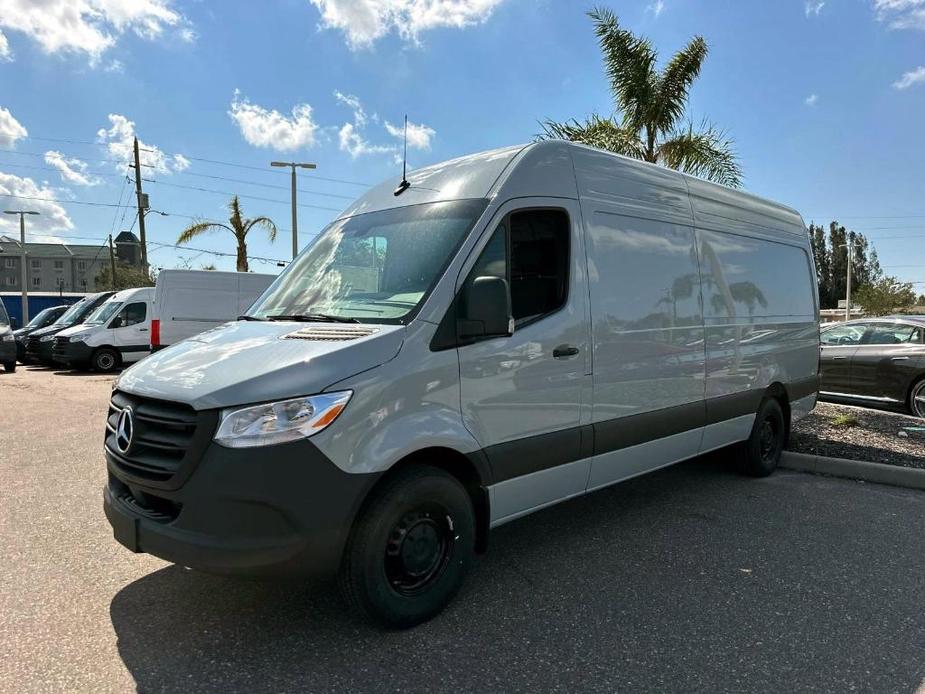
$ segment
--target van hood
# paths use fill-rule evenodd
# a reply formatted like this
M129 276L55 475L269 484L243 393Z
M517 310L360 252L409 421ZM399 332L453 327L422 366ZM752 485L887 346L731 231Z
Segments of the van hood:
M98 325L89 325L81 323L62 329L58 330L58 336L65 337L70 337L79 334L86 333L88 334L93 331L102 327L102 324Z
M29 337L39 337L56 334L66 329L64 326L54 324L34 330L28 333Z
M142 396L186 403L198 410L228 407L277 400L314 394L343 379L380 365L394 358L401 346L405 332L405 326L389 325L237 321L205 332L153 354L123 372L115 384L119 390Z

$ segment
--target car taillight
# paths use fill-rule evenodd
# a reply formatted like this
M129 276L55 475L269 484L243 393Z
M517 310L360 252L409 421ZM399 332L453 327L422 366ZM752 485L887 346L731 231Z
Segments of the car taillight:
M156 347L160 346L160 323L159 319L152 319L151 326L151 346Z

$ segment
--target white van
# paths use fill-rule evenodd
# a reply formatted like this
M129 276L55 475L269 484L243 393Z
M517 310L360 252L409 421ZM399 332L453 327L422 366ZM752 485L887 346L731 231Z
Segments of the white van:
M82 324L61 331L55 337L51 358L56 362L75 368L89 367L97 371L106 372L113 370L124 364L135 362L150 354L150 330L154 287L145 287L119 291L97 307Z
M120 544L196 569L227 573L338 573L347 600L390 627L407 627L435 615L457 593L477 552L485 551L490 530L548 506L715 449L729 447L729 456L746 475L770 475L777 465L792 423L813 409L818 388L819 338L817 290L809 237L800 215L790 208L660 167L571 143L551 141L477 154L432 166L373 188L317 236L240 319L165 349L126 370L115 383L105 426L105 511Z
M232 272L164 269L160 271L156 281L150 339L152 351L156 351L226 322L235 320L246 311L277 276L273 275Z

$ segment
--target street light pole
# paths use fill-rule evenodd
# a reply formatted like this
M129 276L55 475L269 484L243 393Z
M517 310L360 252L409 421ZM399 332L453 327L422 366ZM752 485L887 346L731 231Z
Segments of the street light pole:
M313 163L308 163L286 162L274 161L270 163L272 167L291 167L291 206L292 240L292 257L295 258L298 253L297 188L296 168L315 169L316 165Z
M21 264L22 325L25 326L29 321L27 273L26 261L27 257L25 241L25 225L24 221L25 215L38 215L39 213L35 211L25 210L5 210L5 214L18 214L20 219Z
M852 238L847 244L840 244L840 247L847 247L847 266L846 289L846 298L845 321L851 320L851 305L852 275L853 253L854 245L856 241Z

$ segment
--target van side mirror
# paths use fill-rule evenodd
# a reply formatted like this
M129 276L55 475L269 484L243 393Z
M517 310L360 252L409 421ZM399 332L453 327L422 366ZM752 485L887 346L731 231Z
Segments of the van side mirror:
M19 322L18 318L14 317L10 317L9 321L9 325L12 330L17 330L19 326Z
M462 305L463 309L456 324L459 338L467 338L509 336L514 333L514 321L512 313L510 293L505 279L494 276L480 276L465 288Z

